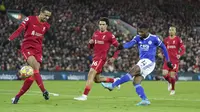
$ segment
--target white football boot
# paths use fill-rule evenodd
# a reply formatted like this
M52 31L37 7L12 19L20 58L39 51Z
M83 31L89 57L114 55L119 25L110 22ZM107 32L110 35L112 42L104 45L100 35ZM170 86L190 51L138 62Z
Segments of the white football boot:
M74 100L82 101L86 101L87 99L87 95L81 95L83 96L75 97Z

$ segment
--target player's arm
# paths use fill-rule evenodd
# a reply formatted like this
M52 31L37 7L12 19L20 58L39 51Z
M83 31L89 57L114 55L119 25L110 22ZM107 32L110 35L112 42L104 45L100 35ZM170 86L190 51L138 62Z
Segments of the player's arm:
M121 43L118 47L119 50L125 49L128 49L132 47L136 44L137 44L137 41L135 36L131 41L127 42L126 43L122 45Z
M118 48L119 44L117 40L113 34L112 36L112 40L111 38L112 42L112 45L116 47L116 48ZM114 53L113 57L115 60L118 56L120 52L120 50L119 49L116 49Z
M161 49L158 49L158 57L163 58L164 56L164 55ZM167 46L167 42L165 41L167 41L166 38L165 38L163 42L165 46Z
M172 69L173 67L173 66L170 60L167 49L163 42L157 37L156 41L156 45L160 47L162 50L165 58L167 62L167 66Z
M111 37L111 44L117 48L114 53L114 55L110 58L109 59L107 62L109 64L113 63L117 58L120 52L120 50L118 48L119 44L117 40L113 34Z
M9 40L13 41L11 40L13 40L21 34L21 32L27 28L30 21L30 17L26 17L22 22L16 31L13 33L12 34L9 38Z
M13 40L20 35L23 30L26 29L27 26L29 22L29 17L25 18L24 20L20 25L16 31L12 33L12 34L8 39L3 42L2 46L5 47L9 42Z
M180 45L180 46L179 50L180 49L179 55L182 56L185 52L185 47L182 40L180 38L180 43L179 41Z
M88 46L89 49L93 49L94 45L94 33L92 37L89 41Z

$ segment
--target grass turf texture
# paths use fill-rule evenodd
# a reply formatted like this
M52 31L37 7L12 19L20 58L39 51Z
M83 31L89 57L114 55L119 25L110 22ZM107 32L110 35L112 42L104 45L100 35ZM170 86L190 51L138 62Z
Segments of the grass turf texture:
M15 95L19 90L23 82L24 81L0 81L0 112L68 112L114 112L200 112L200 82L178 82L175 96L170 96L167 90L167 86L166 82L156 82L144 81L142 84L145 90L147 96L152 103L150 106L140 107L134 105L141 100L136 94L131 82L126 84L122 85L120 90L115 89L115 90L111 92L105 89L99 84L94 84L94 85L90 93L87 101L77 101L73 100L73 98L82 94L85 85L85 81L45 81L44 83L49 92L61 94L59 96L55 96L49 95L51 96L49 101L45 101L42 96L39 89L35 82L29 91L23 96L21 98L18 104L15 105L11 104L11 98L15 96Z

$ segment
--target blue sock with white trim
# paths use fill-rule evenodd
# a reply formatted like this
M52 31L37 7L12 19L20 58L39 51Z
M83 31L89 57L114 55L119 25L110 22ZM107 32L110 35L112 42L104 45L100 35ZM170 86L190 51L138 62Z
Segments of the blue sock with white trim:
M138 95L138 97L139 95L142 100L146 100L147 98L144 92L144 91L143 87L139 84L135 84L134 86L136 90L136 92Z
M112 86L113 88L126 82L130 81L132 78L131 74L128 73L113 83Z

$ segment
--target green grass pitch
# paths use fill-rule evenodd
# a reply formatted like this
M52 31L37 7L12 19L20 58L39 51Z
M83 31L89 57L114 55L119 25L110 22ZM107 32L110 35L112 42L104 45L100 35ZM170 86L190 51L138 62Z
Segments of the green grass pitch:
M139 98L136 94L131 82L126 84L122 85L120 90L115 89L115 90L111 92L105 89L99 84L94 84L94 85L90 93L87 101L76 101L72 99L75 97L81 95L85 85L85 81L44 81L44 83L49 92L54 93L58 93L60 96L53 96L52 94L49 101L45 101L42 96L39 89L35 82L29 91L23 96L21 98L18 104L15 105L11 104L11 99L19 90L23 81L0 81L0 112L200 112L200 82L178 82L176 88L176 96L170 96L167 90L167 86L166 82L144 81L142 84L145 89L146 94L151 102L152 104L149 106L140 107L134 105L141 100Z

